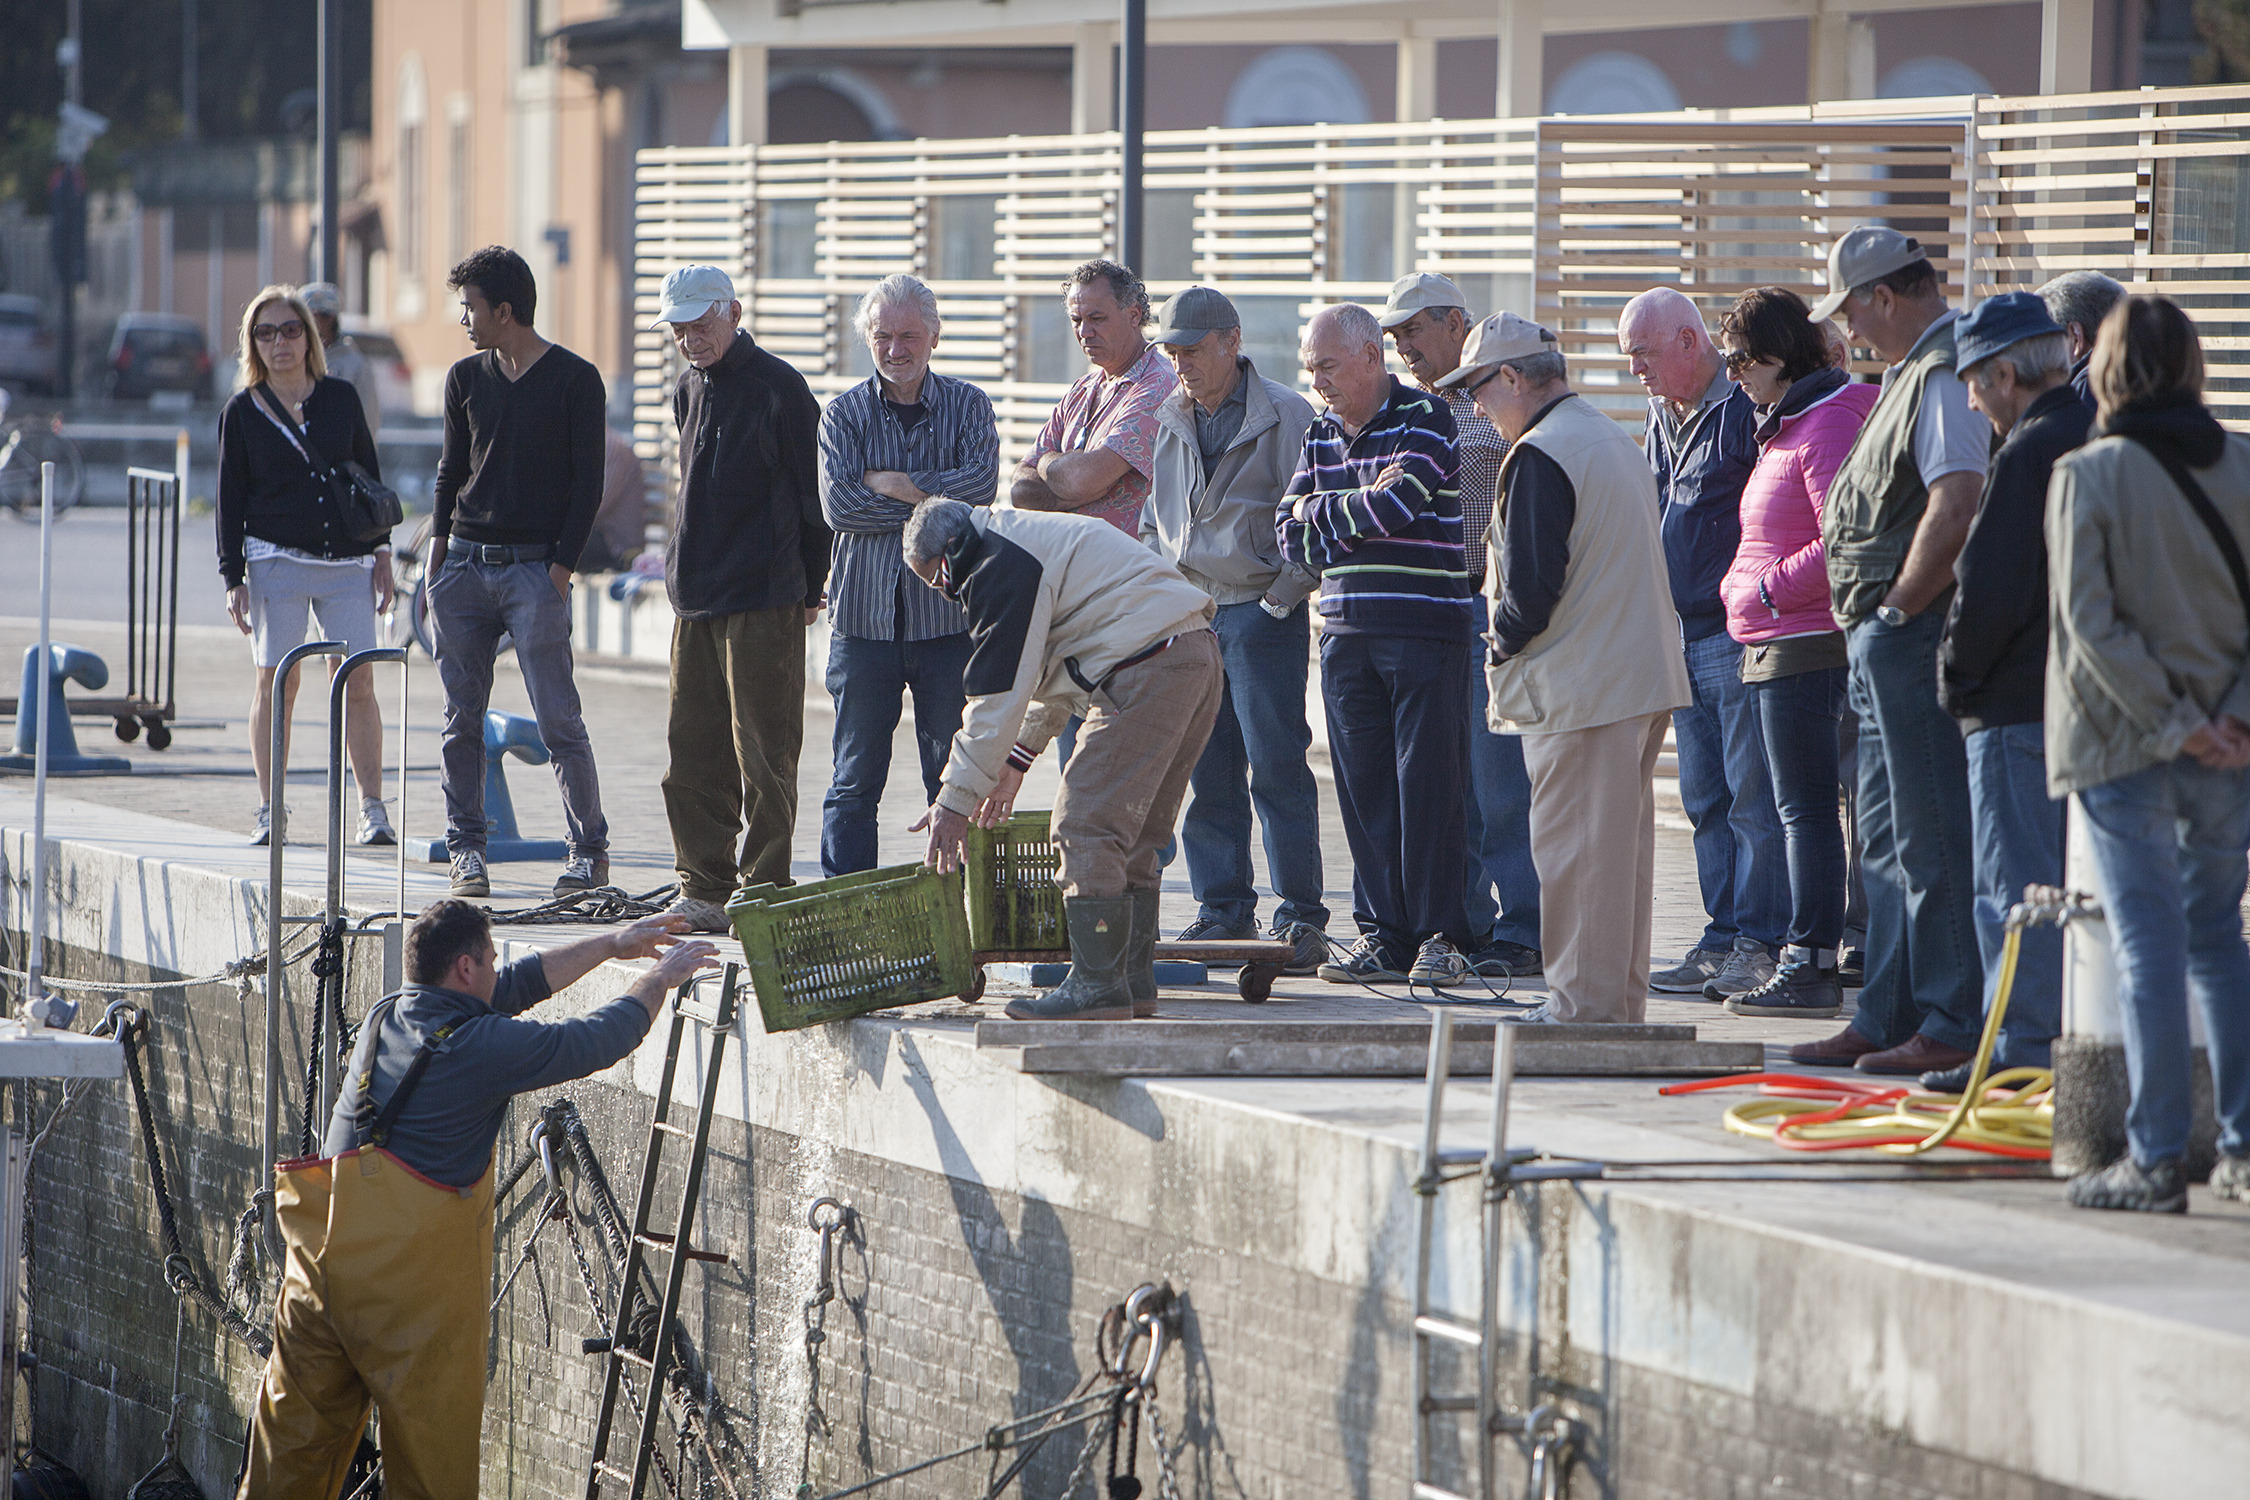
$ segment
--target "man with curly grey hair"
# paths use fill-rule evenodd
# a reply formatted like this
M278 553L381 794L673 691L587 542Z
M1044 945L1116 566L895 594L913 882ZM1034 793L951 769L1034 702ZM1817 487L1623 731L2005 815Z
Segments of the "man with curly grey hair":
M998 439L992 403L978 387L928 369L942 330L936 297L917 277L894 273L868 291L859 304L854 327L867 345L876 373L833 399L821 418L819 488L824 515L836 534L829 590L832 630L825 682L835 704L833 779L823 804L822 872L830 877L873 868L878 864L877 818L904 694L912 694L917 748L926 795L934 801L964 703L962 676L969 654L968 621L961 608L921 582L902 563L899 533L917 504L936 493L976 506L991 505L997 484Z
M1075 339L1094 368L1075 382L1039 433L1031 451L1015 471L1009 497L1020 510L1069 512L1101 519L1136 537L1154 469L1158 408L1178 385L1174 370L1143 335L1150 311L1146 288L1132 269L1104 259L1078 265L1064 285L1065 302Z

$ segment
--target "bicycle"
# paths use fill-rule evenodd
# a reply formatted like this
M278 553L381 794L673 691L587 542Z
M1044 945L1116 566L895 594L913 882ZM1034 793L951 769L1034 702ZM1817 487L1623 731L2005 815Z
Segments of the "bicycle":
M56 469L54 509L58 518L80 499L83 480L83 465L78 446L62 432L62 418L59 412L47 417L32 416L6 421L6 394L0 391L0 501L18 520L37 520L41 511L41 464L52 461Z

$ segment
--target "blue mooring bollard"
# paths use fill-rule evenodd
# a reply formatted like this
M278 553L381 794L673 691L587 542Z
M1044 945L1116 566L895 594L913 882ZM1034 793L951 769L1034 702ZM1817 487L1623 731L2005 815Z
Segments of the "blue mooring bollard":
M106 687L110 676L105 661L87 649L51 641L46 669L50 690L50 721L46 727L49 776L87 776L131 773L131 760L115 756L89 756L79 752L65 696L65 684L73 682L92 691ZM35 774L39 731L40 648L35 645L25 649L12 752L0 758L0 774Z
M565 840L521 838L504 771L505 760L511 756L532 765L545 765L551 758L534 719L491 710L486 714L484 738L486 757L484 784L484 810L487 827L486 861L492 863L563 859L568 852ZM426 841L426 858L433 863L445 863L451 858L445 838Z

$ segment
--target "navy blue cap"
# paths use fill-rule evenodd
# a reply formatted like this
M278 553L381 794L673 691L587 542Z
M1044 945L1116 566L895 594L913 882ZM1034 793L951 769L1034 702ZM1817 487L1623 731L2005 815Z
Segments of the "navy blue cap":
M2018 291L1983 300L1955 323L1956 371L1963 371L2025 339L2065 333L2048 312L2045 301L2035 293Z

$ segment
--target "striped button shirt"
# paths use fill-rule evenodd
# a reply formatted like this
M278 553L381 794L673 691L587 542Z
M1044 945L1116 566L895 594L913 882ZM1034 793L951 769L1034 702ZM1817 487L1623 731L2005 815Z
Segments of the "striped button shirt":
M1473 589L1481 587L1487 562L1486 538L1495 509L1497 475L1509 444L1470 396L1457 389L1444 393L1455 424L1459 488L1465 558Z
M904 567L899 535L912 507L869 489L861 480L866 471L904 471L918 490L988 507L997 487L998 435L990 397L974 385L930 371L919 395L927 416L909 431L884 400L875 376L841 393L826 407L819 428L819 486L824 515L836 534L827 595L834 629L847 636L877 640L925 640L967 631L966 614Z
M1445 401L1391 379L1386 402L1355 437L1347 437L1332 411L1315 417L1276 522L1284 558L1321 575L1320 609L1324 632L1467 641L1471 633L1472 593L1464 561L1454 425ZM1291 509L1299 498L1307 499L1305 520L1294 520Z

